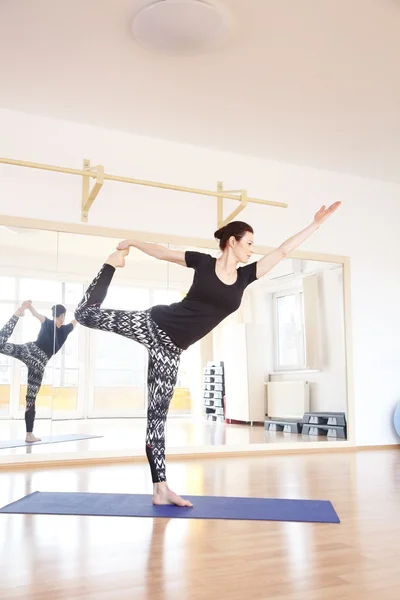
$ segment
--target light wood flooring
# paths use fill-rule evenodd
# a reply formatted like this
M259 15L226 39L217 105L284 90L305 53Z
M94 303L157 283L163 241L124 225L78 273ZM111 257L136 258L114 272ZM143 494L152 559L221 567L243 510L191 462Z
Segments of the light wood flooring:
M264 522L179 520L92 517L0 515L0 599L137 600L209 600L213 599L250 600L400 600L400 450L380 450L296 455L192 460L185 462L169 462L168 471L170 486L181 493L216 495L330 499L342 520L339 525ZM8 471L0 472L0 506L34 491L98 491L136 493L151 493L151 484L147 464L138 463L88 467Z

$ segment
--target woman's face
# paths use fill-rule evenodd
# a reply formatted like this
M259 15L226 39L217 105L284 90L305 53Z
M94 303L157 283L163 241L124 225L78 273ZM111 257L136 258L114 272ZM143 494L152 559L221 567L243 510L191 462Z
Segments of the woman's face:
M250 258L252 254L252 249L254 242L254 237L253 233L246 232L243 237L238 242L233 235L229 240L229 244L234 254L237 261L241 263L247 263Z
M56 319L57 325L60 326L64 324L65 320L65 312L58 317Z

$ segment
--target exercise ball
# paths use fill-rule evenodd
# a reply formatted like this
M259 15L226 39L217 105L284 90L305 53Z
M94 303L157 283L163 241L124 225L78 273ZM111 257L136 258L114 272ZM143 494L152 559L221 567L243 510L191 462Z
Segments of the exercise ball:
M400 438L400 403L399 403L396 408L394 414L394 427L397 434Z

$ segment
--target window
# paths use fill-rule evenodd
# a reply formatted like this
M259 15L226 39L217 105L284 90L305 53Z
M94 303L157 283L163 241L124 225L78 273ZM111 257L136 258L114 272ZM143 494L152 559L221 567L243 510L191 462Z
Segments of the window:
M142 288L136 288L128 285L122 286L118 286L114 285L109 288L107 292L107 296L103 304L103 308L110 308L124 310L145 310L149 308L150 301L149 300L149 290Z
M181 301L185 294L183 294L177 290L173 289L155 289L153 295L153 304L156 305L160 304L161 305L165 304L169 305L173 303Z
M0 353L0 386L5 385L9 386L11 383L11 357ZM14 304L10 303L4 303L0 302L0 329L6 324L13 314L15 310ZM2 402L2 395L0 389L0 409ZM11 342L15 341L14 338L14 333L9 340Z
M13 277L8 277L0 276L0 300L10 300L14 301L16 293L15 291L16 287L16 279Z
M90 413L94 416L116 416L142 414L146 407L146 383L148 354L144 346L118 335L79 326L70 336L60 351L48 361L43 380L43 387L38 400L38 416L45 416L51 409L53 418L62 418L66 415ZM67 306L66 324L74 318L74 311L88 285L68 278L44 279L45 275L37 278L33 274L11 277L5 274L0 274L0 329L10 318L21 301L31 298L37 311L51 319L51 306L57 302ZM181 300L186 294L178 289L146 287L136 287L123 282L119 285L110 286L103 308L111 307L124 310L145 310L156 304L170 304ZM0 414L20 417L24 413L27 378L27 368L23 363L0 353ZM186 410L183 404L190 395L193 373L197 373L199 360L199 347L195 345L182 355L178 374L177 389L178 400L171 410L176 414ZM40 321L28 314L20 320L10 341L17 343L24 343L36 340L41 326Z
M63 284L64 290L64 296L63 300L67 305L71 304L76 306L81 301L84 291L84 287L82 283L67 282Z
M62 294L62 283L59 281L22 278L20 281L19 298L20 300L33 299L37 303L40 301L47 302L54 304L60 301Z
M299 290L274 295L275 331L274 340L275 344L275 370L287 370L304 369L306 365L305 346L305 332L303 302L303 292Z

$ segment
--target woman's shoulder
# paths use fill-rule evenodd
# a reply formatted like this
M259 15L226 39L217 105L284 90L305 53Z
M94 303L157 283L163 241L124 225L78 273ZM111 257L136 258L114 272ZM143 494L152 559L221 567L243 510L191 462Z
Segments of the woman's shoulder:
M210 264L216 259L209 254L205 252L187 250L185 253L185 260L188 267L198 267L204 265Z

